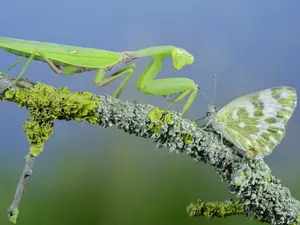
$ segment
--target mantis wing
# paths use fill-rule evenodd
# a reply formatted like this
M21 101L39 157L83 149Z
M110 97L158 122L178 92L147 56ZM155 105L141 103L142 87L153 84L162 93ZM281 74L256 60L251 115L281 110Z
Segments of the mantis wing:
M23 56L29 58L32 53L38 54L34 58L35 60L44 61L44 59L37 53L41 53L48 58L52 60L54 64L62 66L71 65L80 67L93 68L98 68L112 66L119 62L121 57L120 52L115 52L97 49L66 45L62 45L51 43L44 42L30 41L25 40L0 37L0 48L3 48L4 50L16 55Z

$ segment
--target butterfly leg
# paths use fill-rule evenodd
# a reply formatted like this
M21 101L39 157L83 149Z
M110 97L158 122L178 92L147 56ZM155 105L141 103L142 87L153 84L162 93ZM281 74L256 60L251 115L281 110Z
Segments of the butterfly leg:
M210 124L211 124L212 120L210 120L203 129L205 130Z
M222 145L224 145L223 139L223 135L220 131L219 135L220 133Z
M222 145L224 145L223 139L223 135L222 132L216 131L220 136L221 138Z

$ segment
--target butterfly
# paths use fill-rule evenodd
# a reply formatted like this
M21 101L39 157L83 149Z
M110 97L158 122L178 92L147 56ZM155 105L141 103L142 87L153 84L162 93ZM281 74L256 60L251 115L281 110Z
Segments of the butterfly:
M231 142L237 147L245 151L248 158L261 158L270 154L273 150L281 141L285 134L286 124L291 117L297 105L297 96L295 88L287 86L279 86L263 90L236 98L226 105L219 111L212 104L208 108L208 113L209 121L207 125L211 124L214 130L227 140Z

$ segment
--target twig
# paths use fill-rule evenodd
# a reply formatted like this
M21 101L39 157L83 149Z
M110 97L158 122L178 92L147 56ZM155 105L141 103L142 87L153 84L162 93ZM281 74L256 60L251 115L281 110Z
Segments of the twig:
M29 178L32 174L35 160L36 157L29 155L27 160L26 161L23 171L18 183L14 197L14 199L11 205L8 210L8 212L9 218L11 222L16 223L16 219L18 214L19 205L23 196L25 190L25 186L27 183Z

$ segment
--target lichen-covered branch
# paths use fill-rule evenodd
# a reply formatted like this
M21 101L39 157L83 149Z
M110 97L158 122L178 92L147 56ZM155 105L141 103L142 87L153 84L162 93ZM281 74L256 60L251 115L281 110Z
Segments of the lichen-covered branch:
M58 89L45 85L32 83L25 80L18 81L16 88L6 91L5 90L12 83L12 78L4 74L0 74L0 97L11 102L15 102L21 107L27 107L30 113L30 117L25 128L32 127L26 130L27 137L32 146L29 153L36 156L42 151L42 147L36 148L44 143L52 133L51 123L55 120L66 120L85 121L107 127L114 126L130 134L155 140L158 147L166 147L173 151L185 153L194 159L211 165L220 176L221 180L228 183L228 190L238 198L239 203L238 212L232 212L231 215L241 213L241 206L243 206L243 214L252 219L273 224L285 224L298 223L300 212L300 202L293 198L288 188L284 187L279 180L272 175L270 170L263 160L247 159L227 142L223 146L219 136L212 131L204 130L195 123L188 120L180 120L178 112L169 112L163 115L161 110L151 105L144 105L116 99L112 100L111 96L99 96L86 92L71 92L66 88ZM42 133L40 127L44 127Z

